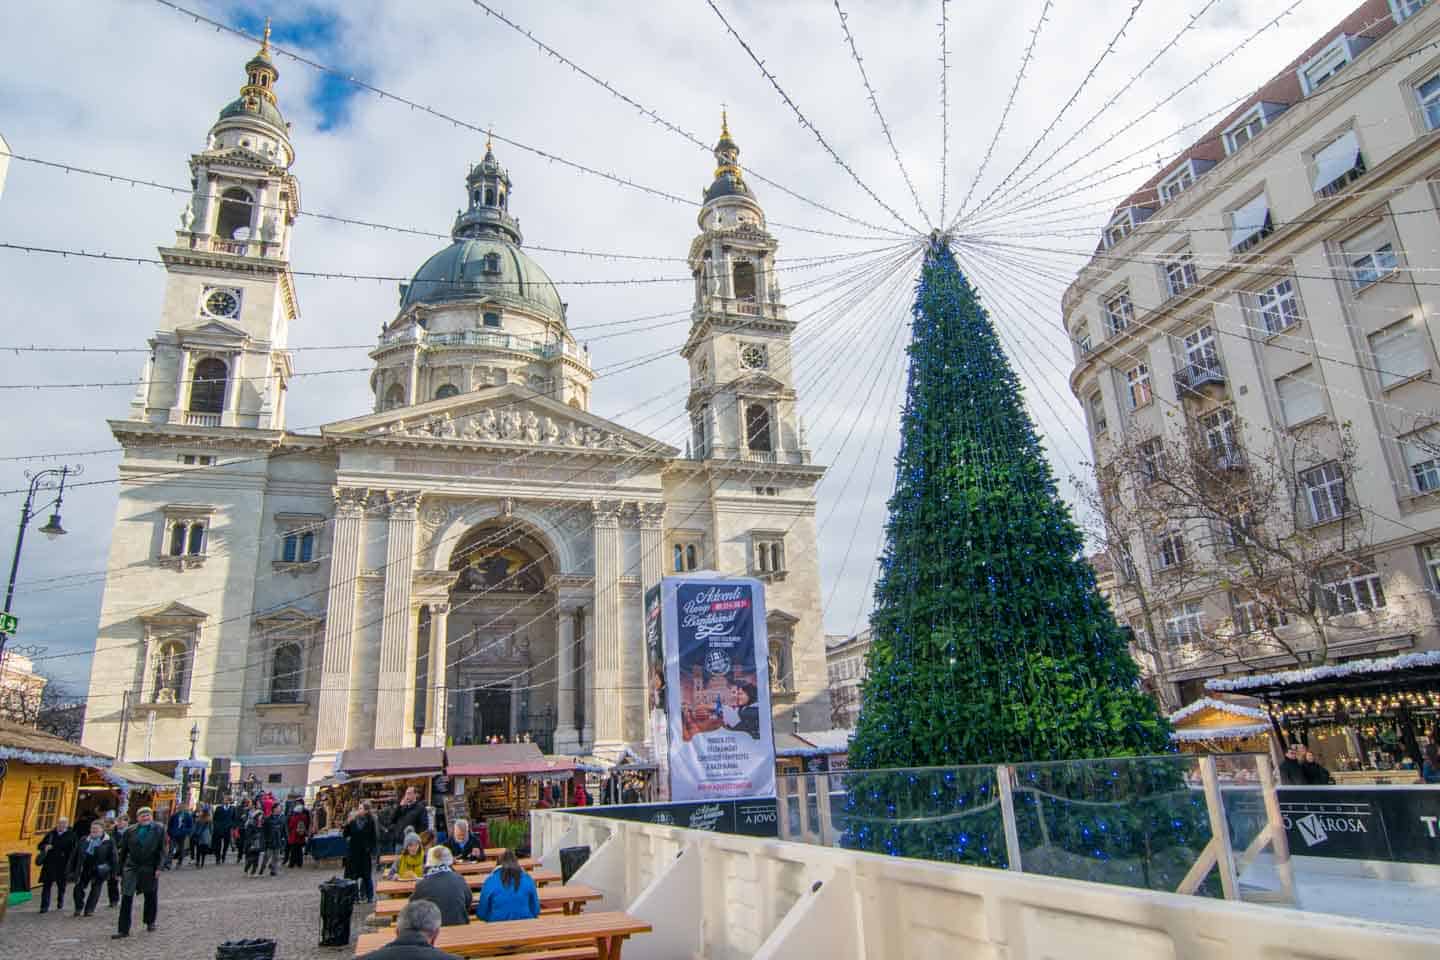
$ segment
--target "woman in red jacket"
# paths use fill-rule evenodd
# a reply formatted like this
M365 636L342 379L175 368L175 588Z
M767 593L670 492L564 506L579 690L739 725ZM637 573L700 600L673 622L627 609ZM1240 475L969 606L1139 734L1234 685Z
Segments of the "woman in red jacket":
M287 867L301 867L303 863L304 847L309 835L311 824L310 815L301 802L296 804L288 820L288 844Z

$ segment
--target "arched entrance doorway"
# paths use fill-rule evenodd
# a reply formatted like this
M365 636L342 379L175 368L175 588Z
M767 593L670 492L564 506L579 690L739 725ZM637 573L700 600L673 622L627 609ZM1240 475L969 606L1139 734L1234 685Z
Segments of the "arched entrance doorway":
M451 555L448 568L458 575L450 591L450 611L447 620L447 736L455 743L483 743L495 736L506 743L527 737L549 753L555 728L556 596L550 585L556 564L553 551L537 530L509 516L482 523L466 532Z

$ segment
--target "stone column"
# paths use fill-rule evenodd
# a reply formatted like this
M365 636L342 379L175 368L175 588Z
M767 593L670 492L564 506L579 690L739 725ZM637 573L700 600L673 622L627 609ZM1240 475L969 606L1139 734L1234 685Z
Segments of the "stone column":
M594 691L594 749L597 754L617 753L623 744L623 717L620 685L622 680L621 599L619 582L622 562L619 522L622 503L615 501L597 501L593 503L595 564L593 633Z
M448 636L448 613L450 608L448 603L431 603L430 607L429 686L427 691L426 732L423 742L428 746L445 746L447 733L447 687L446 683Z
M418 495L415 491L389 491L386 558L376 711L375 748L413 746L412 717L404 712L407 702L413 706L414 637L410 598L413 576L413 556ZM407 678L411 680L410 691L406 689Z
M336 487L326 612L322 653L322 665L318 703L316 744L308 775L311 782L331 773L336 754L347 746L352 682L352 637L355 630L359 560L362 547L366 490Z
M574 723L575 713L575 608L561 608L558 612L557 635L557 696L556 700L557 722L554 739L554 752L563 753L577 751L579 746L579 735Z
M187 392L185 387L189 372L190 353L186 348L177 346L177 358L175 400L169 422L178 423L183 423Z
M242 351L227 355L227 376L221 414L221 426L237 426L236 421L241 380Z

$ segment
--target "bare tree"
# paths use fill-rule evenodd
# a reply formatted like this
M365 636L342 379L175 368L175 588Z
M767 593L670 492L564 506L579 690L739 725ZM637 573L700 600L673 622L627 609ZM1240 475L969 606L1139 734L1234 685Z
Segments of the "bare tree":
M1099 490L1090 498L1104 526L1099 541L1117 566L1124 612L1161 681L1186 661L1220 658L1250 667L1323 664L1344 631L1362 629L1342 615L1383 605L1378 576L1370 565L1368 521L1353 493L1356 464L1351 428L1322 422L1290 431L1246 431L1228 408L1213 408L1175 438L1126 433L1108 452ZM1228 599L1228 613L1201 626L1201 617L1180 604L1218 595Z
M85 706L84 700L72 695L64 685L43 674L35 674L36 678L44 681L43 685L15 680L0 685L0 718L31 727L72 742L78 742L83 729Z

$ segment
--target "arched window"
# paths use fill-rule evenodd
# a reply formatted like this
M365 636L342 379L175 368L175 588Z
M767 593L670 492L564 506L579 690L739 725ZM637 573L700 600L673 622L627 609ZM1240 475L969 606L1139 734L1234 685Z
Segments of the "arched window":
M301 686L302 659L300 645L292 642L285 642L277 646L273 654L270 694L270 703L299 703L299 693Z
M499 273L501 270L500 261L500 257L498 253L487 253L484 258L484 271L491 273Z
M203 554L204 548L205 526L200 523L192 523L189 527L186 554L192 556L198 556Z
M683 560L683 549L681 545L677 544L673 548L673 570L678 573L684 571Z
M697 568L697 553L696 548L693 544L686 547L686 569L692 571Z
M162 643L157 651L154 676L154 703L186 703L189 652L187 644L180 640L169 640Z
M400 384L396 383L391 385L388 389L385 395L384 406L384 410L391 410L405 405L405 392L404 387Z
M734 292L735 298L745 300L753 300L756 294L755 271L753 264L747 261L741 261L734 266L733 274Z
M746 437L749 450L760 452L768 452L773 449L771 435L770 413L768 407L762 403L752 403L746 407Z
M169 552L171 556L183 556L186 542L186 524L182 522L175 522L172 527Z
M493 188L488 187L485 189L484 200L484 204L487 206L495 206L495 192Z
M507 195L504 190L501 190L498 197L499 201L499 206L504 210L507 206Z
M481 191L477 189L473 194L472 203L475 205L480 205L482 201L482 195Z
M435 399L443 399L455 396L460 392L458 387L449 383L445 383L436 390Z
M203 359L196 364L191 385L189 412L221 414L224 405L228 368L224 361L212 357Z
M230 188L222 194L216 230L216 234L219 238L229 240L248 240L251 235L252 212L254 204L251 195L245 190L238 188Z

